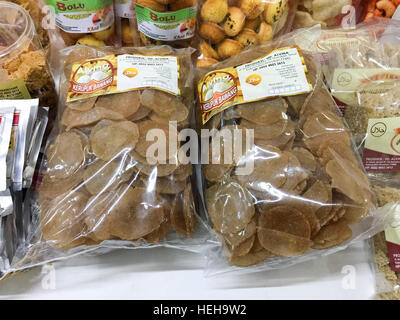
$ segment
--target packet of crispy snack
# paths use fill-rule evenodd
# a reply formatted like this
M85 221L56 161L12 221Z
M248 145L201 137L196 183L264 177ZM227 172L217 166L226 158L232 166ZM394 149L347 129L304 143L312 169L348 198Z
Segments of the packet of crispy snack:
M22 181L24 165L27 151L27 138L32 136L33 124L37 116L39 100L37 99L33 99L31 100L0 100L0 110L11 107L15 108L13 124L11 134L11 139L10 146L7 158L7 178L11 180L14 190L22 190Z
M26 156L26 161L23 174L23 187L28 188L31 186L34 173L43 139L46 129L48 121L48 116L49 108L39 108L37 116L30 139Z
M0 110L0 172L1 176L0 181L0 194L7 189L7 179L6 175L7 169L7 164L6 162L9 146L13 121L14 112L15 108L9 107Z

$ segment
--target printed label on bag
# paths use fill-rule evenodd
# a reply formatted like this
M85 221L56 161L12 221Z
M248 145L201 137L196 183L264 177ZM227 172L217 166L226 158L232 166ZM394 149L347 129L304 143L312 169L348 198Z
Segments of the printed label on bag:
M135 4L135 8L139 32L140 31L149 38L161 41L170 41L187 39L193 37L195 32L197 8L196 6L187 8L172 12L167 12L163 13L157 12L145 7Z
M388 254L390 263L390 266L393 271L400 271L400 214L396 213L394 216L394 220L390 226L385 231L385 236L387 243Z
M132 19L135 17L135 12L134 7L135 1L133 0L116 0L115 11L116 11L116 15L119 17L125 18Z
M26 86L24 81L22 79L18 79L16 80L9 81L2 83L0 83L0 100L10 100L27 99L31 99L30 93L29 92Z
M393 118L369 119L368 124L367 134L365 142L365 146L363 152L363 161L366 171L371 172L391 172L400 170L400 117L395 117Z
M375 94L387 92L400 84L400 68L392 68L387 70L375 68L376 69L335 69L332 82L332 93L334 97L349 105L359 105L359 93L371 93Z
M210 120L213 116L228 108L244 103L261 100L273 97L296 95L312 91L312 86L308 80L306 73L308 72L304 59L298 47L285 47L271 52L265 56L247 64L243 65L210 72L203 77L198 84L198 92L200 100L203 124Z
M85 61L73 64L70 82L70 86L67 98L67 102L71 102L98 96L137 90L147 88L151 88L167 92L176 95L180 94L178 83L179 77L179 59L175 56L155 56L133 55L111 55L105 57L85 60Z
M82 0L46 0L47 5L52 6L55 11L56 26L68 33L89 33L101 31L111 27L114 22L113 0L92 0L88 1Z
M331 51L332 48L342 48L342 47L346 48L354 46L358 46L362 40L357 34L344 31L346 32L339 32L331 33L333 32L323 33L321 36L315 43L316 49L317 52L322 53Z

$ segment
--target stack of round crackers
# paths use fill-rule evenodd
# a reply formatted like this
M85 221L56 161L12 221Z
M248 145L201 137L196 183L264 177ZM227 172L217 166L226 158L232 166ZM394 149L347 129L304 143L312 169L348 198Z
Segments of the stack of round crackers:
M62 109L59 128L47 147L42 170L43 176L38 193L42 239L55 248L67 249L78 246L98 244L105 240L143 240L150 243L158 243L164 240L171 231L182 237L191 237L195 231L195 217L191 182L192 168L191 164L181 164L178 160L178 149L170 149L168 144L174 141L179 149L179 141L178 137L180 129L189 126L189 116L193 97L184 85L191 74L186 66L190 65L190 52L161 49L157 50L140 49L142 54L178 54L181 65L179 77L182 95L177 96L154 89L147 89L101 96L68 103ZM147 134L154 129L159 133L163 133L166 139L166 156L163 162L155 155L153 160L146 152L155 141L147 141ZM77 52L72 51L70 55L78 56ZM82 55L81 60L88 57ZM77 48L80 53L83 48Z
M353 234L351 225L358 223L374 205L374 198L367 178L352 147L350 136L337 112L335 103L320 79L315 61L307 56L308 77L314 88L311 93L284 98L280 97L238 105L227 109L213 118L210 122L214 128L219 130L221 138L219 157L215 157L210 146L210 163L201 166L206 181L205 200L209 217L214 229L221 237L225 251L231 265L242 266L254 265L275 257L291 257L305 254L311 250L321 250L340 245L350 239ZM225 138L228 131L232 133L233 140L241 135L245 136L248 128L254 131L254 144L249 146L242 142L242 153L238 155ZM250 172L243 174L243 168L247 165L253 168ZM225 162L228 157L234 161Z

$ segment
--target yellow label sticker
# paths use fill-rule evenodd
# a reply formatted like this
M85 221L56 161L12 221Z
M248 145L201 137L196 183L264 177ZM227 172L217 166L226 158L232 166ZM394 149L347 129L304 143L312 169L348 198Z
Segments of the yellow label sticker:
M175 56L155 56L133 55L111 55L100 58L90 59L73 64L70 80L70 85L67 97L67 102L71 102L103 95L119 93L147 88L155 89L167 92L174 95L180 95L178 83L179 77L179 59Z
M200 102L203 124L210 120L213 116L228 108L241 104L279 96L285 96L296 95L306 93L312 91L312 86L309 81L306 74L308 71L303 57L298 47L286 47L275 50L260 58L249 63L238 66L213 71L206 74L198 83L198 94Z
M0 83L0 100L12 100L27 99L31 99L31 96L26 86L24 81L21 79L16 79L18 80L13 80L2 83Z

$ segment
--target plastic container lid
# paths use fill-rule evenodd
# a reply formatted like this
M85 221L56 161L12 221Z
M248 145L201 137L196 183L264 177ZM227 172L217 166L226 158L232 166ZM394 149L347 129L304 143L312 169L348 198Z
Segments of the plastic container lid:
M25 9L18 5L8 2L0 1L0 63L3 63L17 56L29 47L35 35L34 23L29 14Z

